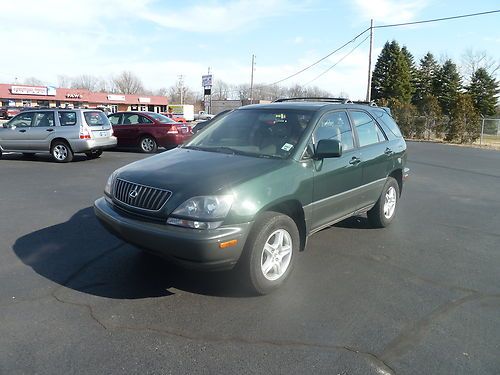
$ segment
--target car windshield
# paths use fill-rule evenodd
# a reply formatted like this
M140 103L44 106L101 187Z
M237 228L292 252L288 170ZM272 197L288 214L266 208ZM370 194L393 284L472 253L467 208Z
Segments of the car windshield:
M149 113L149 116L156 120L156 121L164 123L174 123L175 121L163 115L156 113Z
M96 126L109 125L109 121L106 115L101 111L87 111L83 113L85 118L86 123L90 126Z
M213 120L208 128L199 134L183 147L187 148L224 153L230 153L259 157L288 158L298 143L310 121L313 113L311 111L275 109L240 109Z

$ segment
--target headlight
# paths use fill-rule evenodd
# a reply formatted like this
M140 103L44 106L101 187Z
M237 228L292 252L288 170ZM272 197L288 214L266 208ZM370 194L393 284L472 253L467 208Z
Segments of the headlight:
M105 186L104 191L106 195L111 196L112 194L112 190L114 182L115 179L117 175L117 171L114 171L109 177L107 181Z
M232 195L225 195L221 196L202 196L189 199L179 206L172 214L173 217L168 218L167 224L182 226L200 229L213 229L219 226L227 215L232 205L234 199Z

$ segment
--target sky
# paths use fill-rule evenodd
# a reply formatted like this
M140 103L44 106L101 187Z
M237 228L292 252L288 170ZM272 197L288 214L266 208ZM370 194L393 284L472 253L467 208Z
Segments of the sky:
M35 77L50 85L57 85L59 76L77 76L85 73L108 79L125 70L132 71L142 80L146 88L153 90L174 85L180 75L193 91L201 91L201 77L210 67L214 80L222 80L230 84L250 83L252 54L256 55L254 83L269 84L287 77L333 51L370 26L370 18L378 25L415 21L500 9L498 0L459 1L445 0L239 0L230 1L214 0L105 0L68 1L64 0L24 0L20 2L2 0L0 16L0 33L3 43L0 58L0 83L22 82L29 77ZM500 62L500 12L490 15L412 26L376 29L374 33L373 66L385 42L393 39L406 46L418 61L429 50L440 60L450 58L460 65L466 51L485 52ZM364 99L366 91L368 64L369 39L364 34L355 41L312 68L280 84L287 86L295 84L317 86L336 95L344 92L352 99ZM339 60L338 65L316 78Z

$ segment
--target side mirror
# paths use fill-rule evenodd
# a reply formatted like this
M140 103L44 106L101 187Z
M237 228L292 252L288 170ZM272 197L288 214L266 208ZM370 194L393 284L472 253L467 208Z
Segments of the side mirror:
M342 144L338 140L330 139L322 139L317 144L314 156L317 159L340 157L342 154Z

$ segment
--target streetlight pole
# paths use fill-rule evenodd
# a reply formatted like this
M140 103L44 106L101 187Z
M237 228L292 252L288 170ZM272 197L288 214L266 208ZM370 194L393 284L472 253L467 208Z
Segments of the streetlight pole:
M373 39L373 19L371 19L370 28L370 46L369 50L368 71L368 81L367 86L366 101L369 102L371 101L371 63L372 59Z
M252 54L252 58L251 73L250 93L250 104L253 104L253 90L254 72L254 66L255 56L256 55Z

